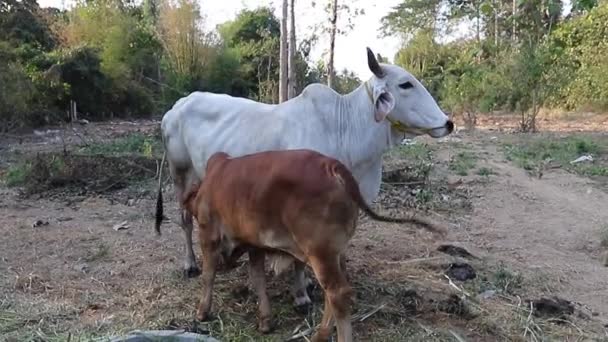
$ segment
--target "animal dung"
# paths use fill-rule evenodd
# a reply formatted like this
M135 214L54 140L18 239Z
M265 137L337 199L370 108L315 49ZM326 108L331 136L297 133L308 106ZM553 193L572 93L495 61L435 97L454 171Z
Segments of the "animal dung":
M40 220L36 220L32 225L33 228L49 225L49 222L47 221Z

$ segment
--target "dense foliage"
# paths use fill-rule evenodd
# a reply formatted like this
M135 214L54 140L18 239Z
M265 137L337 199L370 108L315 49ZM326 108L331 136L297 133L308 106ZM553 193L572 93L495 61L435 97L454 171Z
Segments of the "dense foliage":
M400 34L405 44L395 57L395 62L411 71L422 80L447 109L474 122L475 114L503 109L521 114L522 130L535 130L535 118L542 106L564 110L608 111L608 1L571 0L572 10L567 16L563 15L564 2L560 0L436 0L430 1L404 0L383 18L383 30L385 34ZM459 25L469 27L470 37L447 42L442 37Z
M202 90L225 93L272 103L278 100L279 21L268 7L241 11L234 20L219 25L217 31L204 32L201 28L205 18L196 0L145 0L137 2L130 0L77 0L72 8L64 11L52 8L40 8L36 0L5 0L0 3L0 131L26 126L35 126L66 121L71 100L76 102L79 117L96 120L117 117L137 117L163 113L179 98L193 91ZM308 58L311 42L303 41L298 50L296 59L297 91L312 82L319 82L324 75L323 68L313 67ZM338 76L337 92L348 92L360 82L351 72Z
M69 10L39 7L36 0L2 0L0 4L0 131L65 121L72 101L76 102L79 117L96 120L117 117L136 117L164 113L178 98L196 90L204 90L251 98L268 103L278 103L279 48L280 24L269 7L241 11L234 20L222 24L210 33L202 30L205 14L201 13L197 0L77 0ZM419 77L447 110L460 114L473 123L477 113L499 110L514 111L521 114L523 129L535 130L534 119L540 108L549 107L571 110L607 110L608 104L608 1L571 0L572 9L567 16L563 15L564 3L560 0L403 0L398 6L389 10L382 21L383 34L398 35L405 43L393 60ZM326 82L328 70L322 61L311 61L309 55L312 45L316 43L316 34L303 33L311 38L301 39L296 54L296 93L312 82ZM338 92L347 93L361 82L352 72L344 69L333 83ZM463 24L470 36L447 42L445 38Z

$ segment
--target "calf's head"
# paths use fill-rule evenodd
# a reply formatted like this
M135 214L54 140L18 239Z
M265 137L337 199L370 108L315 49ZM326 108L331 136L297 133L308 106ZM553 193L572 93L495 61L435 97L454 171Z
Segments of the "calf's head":
M394 129L400 131L410 137L425 134L438 138L450 134L454 128L453 122L448 117L439 107L435 100L424 86L411 74L399 66L379 63L371 49L367 48L368 67L374 75L366 84L367 90L374 105L374 118L378 123L385 119L390 121Z

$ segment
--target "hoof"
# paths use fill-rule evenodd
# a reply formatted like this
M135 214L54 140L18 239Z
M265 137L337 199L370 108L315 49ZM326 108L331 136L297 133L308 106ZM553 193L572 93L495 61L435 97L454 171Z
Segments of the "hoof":
M191 267L187 269L185 269L183 270L183 274L185 278L193 278L197 277L201 274L201 270L197 267Z
M308 292L312 292L315 288L317 284L313 279L309 278L307 278L307 283L306 288Z
M309 315L312 309L312 304L311 302L307 302L307 303L296 304L294 305L294 309L296 312L297 313L303 315Z
M330 336L330 332L329 329L320 329L312 336L311 341L314 342L326 342L328 341Z
M271 322L270 318L262 318L264 319L260 319L258 323L258 331L264 334L270 333L272 331Z
M196 315L196 320L200 321L201 322L211 321L213 318L211 314L202 312L199 310Z

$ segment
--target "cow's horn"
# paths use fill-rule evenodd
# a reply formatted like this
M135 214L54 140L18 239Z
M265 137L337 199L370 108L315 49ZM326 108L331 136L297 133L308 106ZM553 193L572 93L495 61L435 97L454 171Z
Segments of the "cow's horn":
M371 49L367 46L367 54L368 66L369 68L376 77L381 78L385 76L385 72L383 71Z

